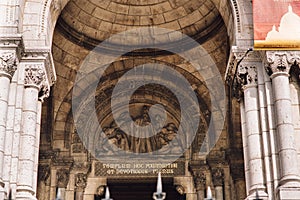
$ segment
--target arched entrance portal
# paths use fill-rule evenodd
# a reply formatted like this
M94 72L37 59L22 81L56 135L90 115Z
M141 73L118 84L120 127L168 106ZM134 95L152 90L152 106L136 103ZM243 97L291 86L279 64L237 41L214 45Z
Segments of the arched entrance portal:
M118 1L87 1L71 0L63 10L57 22L53 37L53 57L57 75L57 82L53 87L51 95L44 105L43 110L42 127L39 164L40 168L48 172L49 176L39 176L38 199L54 199L58 188L63 189L65 199L91 200L101 198L97 194L98 188L109 186L114 200L133 199L137 196L133 193L141 195L145 199L151 199L155 188L158 168L149 166L162 164L160 159L143 162L144 166L137 169L150 171L141 176L138 171L128 175L126 170L136 170L135 164L142 164L137 161L129 163L130 167L121 167L124 173L116 172L116 167L104 166L103 155L111 159L109 164L119 165L126 161L132 161L131 157L126 154L122 156L122 162L116 159L114 152L153 153L158 149L163 149L164 154L158 155L162 157L166 155L177 157L173 167L164 167L173 173L163 173L163 187L167 194L167 199L181 199L192 200L204 198L206 189L209 185L220 200L233 199L237 196L245 197L243 187L235 188L235 184L244 185L241 151L235 151L239 162L235 163L229 163L228 154L231 148L228 142L229 136L225 128L220 130L211 129L222 132L217 144L210 143L215 139L212 133L209 138L207 132L213 110L211 103L210 94L204 75L210 78L217 73L223 77L225 73L229 45L229 39L226 27L216 5L211 1L157 1L157 6L150 2L133 1L125 3ZM91 137L86 137L78 132L72 111L73 90L75 80L81 65L92 49L104 40L115 34L129 29L156 26L182 32L197 42L207 53L190 56L196 61L207 65L202 75L195 69L191 63L179 55L159 49L139 49L119 57L111 63L107 63L106 69L101 79L97 76L83 80L83 85L78 95L87 93L90 85L97 83L96 91L88 94L95 99L95 108L97 116L97 122L102 126L102 132L87 132ZM123 120L121 126L116 126L115 120L110 107L113 89L125 73L147 63L156 64L163 64L180 74L187 80L196 96L201 114L189 117L199 119L198 129L195 138L192 138L192 144L182 151L182 144L189 140L186 133L182 137L176 138L180 123L180 114L186 110L180 110L179 101L173 93L165 87L157 84L150 84L137 88L131 97L129 104L129 116L134 123L139 126L145 126L153 122L149 117L149 108L156 104L162 105L166 111L166 122L160 126L161 130L154 126L149 127L153 130L147 133L158 133L150 138L136 138L121 131L122 126L134 131L136 130L127 119ZM183 52L191 48L185 41L178 40L166 44L174 48L181 48ZM97 124L92 121L89 112L79 124L84 124L97 130ZM123 44L114 44L104 49L106 54L114 55ZM208 56L218 68L212 70L210 63L205 63ZM242 170L231 172L230 165L237 165ZM122 97L116 110L122 110ZM135 84L124 85L124 92ZM190 127L185 125L183 132L188 133ZM87 102L83 101L78 104L84 108ZM163 148L172 141L172 148ZM120 111L116 117L124 117ZM234 144L240 149L240 141ZM165 73L158 68L157 74ZM92 61L95 65L101 58ZM168 81L175 86L176 82ZM159 117L153 119L160 122ZM177 191L183 192L181 196ZM199 154L200 150L205 154Z

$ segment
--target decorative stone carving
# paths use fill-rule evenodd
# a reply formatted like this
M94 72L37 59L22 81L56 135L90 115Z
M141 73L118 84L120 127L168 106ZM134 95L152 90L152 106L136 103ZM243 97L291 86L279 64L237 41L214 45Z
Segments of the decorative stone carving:
M238 74L237 78L241 85L245 86L246 85L256 85L257 83L257 71L256 66L252 65L240 65L239 69L238 70Z
M105 187L107 186L104 185L100 185L96 190L96 195L100 196L104 195L105 191Z
M45 183L48 179L50 175L50 166L48 165L39 165L38 168L38 180L40 181L44 181Z
M222 186L223 184L224 174L224 170L220 168L214 168L216 169L212 169L212 173L213 183L215 187L218 186Z
M77 190L84 190L85 186L86 188L87 182L87 174L81 173L77 174L76 173L75 180L75 186Z
M68 169L59 169L56 174L57 182L57 187L62 188L66 188L69 181L69 175L70 173Z
M12 77L14 74L17 68L16 60L16 54L12 52L1 52L0 55L0 73L3 72L10 75Z
M289 73L291 66L295 64L299 64L300 60L300 53L297 51L267 51L266 54L266 69L269 75L279 72L284 72Z
M88 174L91 172L91 163L89 162L82 162L76 161L78 162L73 162L72 166L71 167L72 170L80 171L85 173Z
M25 65L25 85L34 85L40 88L41 89L43 81L46 79L46 76L43 64L27 64L29 65Z
M51 51L50 49L26 49L26 51L22 53L23 58L21 59L28 60L42 60L45 67L44 70L45 73L50 86L52 86L56 80L56 75L55 70L54 63Z
M140 126L151 126L151 129L147 129L147 131L153 131L153 133L138 133L136 129L132 125L131 119L122 119L123 121L120 128L113 120L109 127L103 128L104 134L102 132L99 140L104 142L96 145L96 153L105 153L112 154L117 151L121 150L126 152L127 151L138 153L145 153L150 152L161 149L166 153L180 153L182 149L182 141L178 140L176 136L178 130L175 124L171 122L161 128L161 130L157 127L155 127L156 124L160 124L160 116L156 116L156 122L151 123L155 125L151 125L150 118L148 114L149 110L149 106L144 106L141 115L134 118L134 123ZM145 137L139 138L125 133L123 130L129 130L137 135L154 135L150 137ZM172 141L172 145L166 145ZM122 113L120 118L124 117ZM125 129L122 128L125 127Z
M205 171L195 170L192 173L193 175L195 187L197 191L205 189L206 185L206 174L203 172Z
M25 65L25 86L35 86L39 88L39 99L42 101L49 96L50 92L50 86L49 86L45 71L44 66L43 64L29 64Z
M176 186L176 190L180 195L184 195L185 194L185 190L183 186L182 185L178 185Z

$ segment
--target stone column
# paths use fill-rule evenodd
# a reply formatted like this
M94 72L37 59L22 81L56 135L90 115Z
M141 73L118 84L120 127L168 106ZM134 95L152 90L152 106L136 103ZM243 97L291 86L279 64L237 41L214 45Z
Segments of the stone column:
M8 104L9 91L10 87L10 83L13 75L16 70L17 65L16 64L16 54L13 52L0 52L0 199L4 199L5 198L5 194L3 178L3 170L7 164L8 163L4 163L4 158L6 129Z
M289 82L289 73L291 66L295 64L299 65L300 61L300 53L297 51L283 52L285 51L267 51L266 54L267 68L268 72L271 76L273 89L276 124L277 134L278 150L280 162L280 175L281 175L279 183L279 198L289 198L290 194L296 195L292 192L298 191L296 196L300 196L300 181L299 172L297 164L297 153L295 145L294 132L294 128L292 120L292 111L290 91ZM293 190L287 188L298 188Z
M18 178L17 187L17 192L16 199L35 199L35 171L37 171L36 148L37 133L38 103L39 94L49 91L49 84L47 79L45 67L44 62L31 62L22 62L25 72L25 87L23 97L23 112L22 116L23 120L23 131L20 137L19 162Z
M262 67L262 64L255 52L253 52L241 63L238 69L238 76L237 78L242 87L244 99L244 110L246 125L246 133L245 142L248 144L247 151L248 162L250 171L249 179L249 199L254 198L257 189L261 198L267 198L265 182L262 148L259 108L258 100L259 98L258 94L257 75L257 67Z
M75 200L83 200L84 191L87 184L87 174L81 173L77 174L76 173L75 180L75 191L76 193Z
M223 200L223 185L224 181L223 183L224 175L224 170L220 168L213 168L212 171L212 177L215 190L215 199L218 200Z

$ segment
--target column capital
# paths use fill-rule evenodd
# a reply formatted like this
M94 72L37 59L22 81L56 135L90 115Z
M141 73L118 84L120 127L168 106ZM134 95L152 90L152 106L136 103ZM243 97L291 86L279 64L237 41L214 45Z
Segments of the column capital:
M265 66L268 74L271 75L278 73L282 74L283 73L289 74L291 66L294 65L299 65L300 61L300 52L298 51L266 51L265 53L265 57L264 62L265 60Z
M25 64L25 77L24 84L25 82L25 87L34 87L38 88L39 92L39 99L42 100L48 97L50 93L50 87L47 76L46 75L45 69L43 64L33 63L29 64Z
M40 92L39 99L43 101L43 99L48 97L50 92L50 88L54 83L56 80L55 70L54 67L52 55L49 49L45 48L47 49L37 49L25 50L23 53L21 62L23 62L25 66L25 86L29 87L31 86L36 87L38 88Z
M223 186L224 172L225 171L221 168L212 168L211 172L212 174L213 183L215 187L218 186Z
M261 63L261 55L259 51L253 51L251 48L247 49L235 47L232 47L232 48L229 60L227 67L225 78L227 83L227 85L231 87L233 97L237 98L239 100L242 98L243 94L243 90L245 85L252 86L257 85L257 77L256 68L258 63Z
M206 174L202 171L197 171L193 172L193 174L194 182L196 190L196 191L203 190L205 189L206 185Z
M87 174L83 173L79 173L75 175L75 187L77 191L84 191L85 188L87 184Z
M0 76L4 76L2 75L9 77L11 79L13 76L17 68L17 62L16 53L12 51L0 51Z
M66 188L69 181L69 177L70 173L68 169L58 169L56 173L57 185L57 187L62 188Z
M204 190L206 186L206 173L209 169L209 166L204 163L206 162L202 161L194 161L189 164L190 169L191 173L192 174L195 186L195 187L197 191Z
M6 76L11 79L17 69L17 65L18 65L21 54L23 50L22 39L20 35L16 35L14 36L0 37L0 76Z
M256 87L258 82L257 69L256 63L250 62L243 62L239 67L238 65L237 73L236 77L234 81L232 91L233 89L233 95L236 99L241 100L239 99L243 98L244 90L249 87Z

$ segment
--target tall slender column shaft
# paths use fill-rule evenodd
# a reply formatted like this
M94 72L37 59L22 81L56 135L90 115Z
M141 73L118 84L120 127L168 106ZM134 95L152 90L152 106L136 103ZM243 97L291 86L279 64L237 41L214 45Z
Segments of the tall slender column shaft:
M246 165L247 163L246 170L249 170L249 175L245 176L250 180L247 180L248 196L249 200L254 197L257 189L260 196L266 198L268 197L266 191L264 171L263 155L262 148L263 150L262 143L260 121L259 102L257 78L257 67L261 67L261 62L257 59L257 55L253 52L253 59L251 55L246 61L241 63L238 70L238 77L239 81L242 86L244 97L244 105L241 106L242 116L246 123L243 128L246 133L243 133L243 140L244 147L247 152L245 152L247 161L245 161Z
M250 174L250 194L255 192L256 189L264 191L265 187L264 184L264 180L263 167L260 137L259 119L258 110L258 104L257 100L258 96L257 89L257 85L248 85L244 87L244 93L245 109L247 125L247 137L249 162Z
M294 129L292 119L291 103L289 83L289 74L285 72L278 72L271 75L272 80L274 95L276 119L276 125L278 138L279 156L280 157L281 175L280 184L284 184L296 181L299 181L299 172L296 160L297 160L297 153L295 145L294 134Z
M297 164L297 159L298 159L294 136L294 128L292 118L292 108L290 91L289 80L289 73L291 66L300 61L300 57L297 52L282 52L270 51L266 53L269 73L271 74L270 78L272 79L273 92L275 112L275 116L276 120L275 122L277 133L277 137L278 149L280 164L280 175L281 175L279 183L280 186L293 187L300 187L300 179L299 172Z
M5 145L6 127L7 116L8 106L8 100L10 87L10 83L13 75L16 69L16 63L15 65L16 60L15 53L13 52L0 52L0 106L0 199L4 199L6 191L4 190L5 186L3 180L4 158Z
M17 192L16 199L35 199L35 193L37 165L36 163L37 145L37 133L38 105L39 92L44 86L46 79L46 75L43 63L25 63L25 86L23 98L23 130L20 138L19 161L18 179L17 186Z

